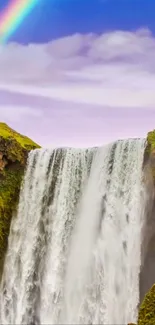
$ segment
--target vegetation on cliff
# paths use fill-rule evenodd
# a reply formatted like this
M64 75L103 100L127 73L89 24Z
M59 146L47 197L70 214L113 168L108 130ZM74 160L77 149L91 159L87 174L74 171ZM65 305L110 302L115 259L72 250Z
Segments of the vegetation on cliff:
M138 325L155 325L155 283L145 296L139 310L138 321ZM144 167L146 168L145 173L146 175L146 179L150 186L150 179L152 179L155 187L155 130L148 132L147 137L147 143L144 156Z
M152 187L152 184L155 190L155 130L152 131L148 132L146 142L146 148L145 148L143 164L144 176L145 182L149 189L151 184Z
M147 143L144 156L144 166L148 165L147 164L148 162L151 169L151 173L153 177L154 183L155 186L155 130L148 132L147 137Z
M155 130L148 132L147 137L148 151L149 149L152 153L153 150L155 150Z
M28 154L29 151L41 147L27 137L21 135L13 130L7 125L4 123L0 123L0 272L2 267L4 255L7 247L7 242L10 226L11 218L17 206L20 188L21 183Z
M138 325L154 325L155 323L155 285L152 286L152 287L147 294L146 294L144 299L140 307L138 319Z

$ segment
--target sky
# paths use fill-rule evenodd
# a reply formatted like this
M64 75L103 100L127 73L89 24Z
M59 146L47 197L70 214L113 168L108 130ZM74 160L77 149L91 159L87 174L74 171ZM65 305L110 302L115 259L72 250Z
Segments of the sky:
M154 17L155 7L155 0L38 0L38 3L32 11L24 20L5 45L0 44L0 120L6 123L19 132L30 137L44 147L65 146L83 147L101 145L122 138L146 137L147 132L155 128L155 21ZM8 0L0 0L0 15L9 2Z

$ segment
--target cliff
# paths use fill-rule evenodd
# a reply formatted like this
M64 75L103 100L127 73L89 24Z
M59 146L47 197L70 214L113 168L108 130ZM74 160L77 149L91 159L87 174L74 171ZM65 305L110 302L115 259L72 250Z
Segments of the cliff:
M7 243L10 226L11 219L13 214L16 210L19 196L20 187L29 151L40 147L38 145L27 137L23 136L11 129L8 125L4 123L0 123L0 275L2 270L4 257L7 246Z
M152 286L152 287L146 295L140 307L138 321L138 325L154 325L155 323L155 285Z
M147 145L145 150L144 159L144 165L145 167L148 163L150 168L151 166L151 173L153 177L154 183L155 186L155 130L151 131L147 134Z
M148 257L152 255L152 260L154 260L154 248L155 236L154 238L155 230L154 214L155 212L155 129L147 134L147 143L144 155L144 163L143 168L144 166L145 183L147 188L147 192L149 196L150 212L146 217L147 221L146 229L146 236L151 238L147 240L151 242L147 249L150 252L147 252ZM140 306L137 325L155 325L155 283L146 294ZM147 282L149 277L151 281L153 280L150 276L149 266L148 264L150 259L146 259L145 262L146 266L145 267L146 276L143 280ZM152 231L149 230L152 228ZM152 204L151 202L152 199Z

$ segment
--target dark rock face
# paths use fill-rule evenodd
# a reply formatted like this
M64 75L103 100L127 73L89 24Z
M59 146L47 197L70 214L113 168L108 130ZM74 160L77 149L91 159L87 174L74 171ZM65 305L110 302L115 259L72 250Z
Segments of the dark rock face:
M3 262L7 245L8 238L11 220L12 216L16 210L18 201L20 188L29 151L36 148L40 147L28 138L21 135L10 128L4 123L0 123L0 277L2 270L3 266Z
M4 171L3 170L7 164L8 163L7 160L2 152L0 152L0 171Z

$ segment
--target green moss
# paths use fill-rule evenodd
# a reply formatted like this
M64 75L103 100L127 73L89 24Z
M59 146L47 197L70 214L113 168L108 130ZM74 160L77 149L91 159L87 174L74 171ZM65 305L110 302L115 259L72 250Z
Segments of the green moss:
M25 154L26 152L36 148L40 148L40 146L27 137L19 134L19 133L10 128L9 127L8 125L4 123L0 123L0 151L4 153L7 157L7 159L11 160L12 161L18 161L22 164L25 164Z
M155 148L155 130L151 131L147 134L147 144L148 142L147 151L148 149L151 153Z
M13 139L17 141L17 143L19 143L23 149L31 150L33 148L40 148L40 146L27 137L20 134L12 129L6 124L1 122L0 125L0 136L7 140L9 139Z
M4 123L0 123L0 185L0 274L2 270L2 266L7 245L11 219L14 211L17 209L17 205L19 197L19 193L28 154L29 151L41 147L27 137L21 135L10 128Z
M138 325L155 325L155 285L152 286L152 287L146 295L140 307L138 319Z
M20 187L24 170L19 166L16 170L11 170L7 169L3 174L4 178L0 181L0 260L2 259L7 246L7 240L9 232L10 224L12 215L17 206L18 199L19 195Z
M154 185L155 183L155 130L151 131L147 134L147 144L144 155L144 167L149 161L149 165L151 169L152 177L153 175Z

